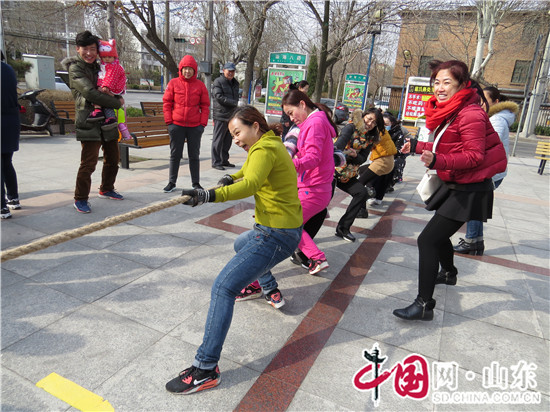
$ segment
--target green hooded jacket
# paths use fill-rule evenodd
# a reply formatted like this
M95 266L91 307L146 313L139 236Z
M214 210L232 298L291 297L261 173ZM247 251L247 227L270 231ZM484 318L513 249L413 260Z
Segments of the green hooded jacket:
M103 140L108 141L117 140L119 136L118 128L106 132L101 129L101 122L88 122L87 120L90 114L94 109L93 103L101 106L116 109L121 108L121 102L118 97L108 95L97 90L97 84L98 74L100 67L97 62L90 64L86 63L79 55L73 57L65 58L62 62L63 67L68 71L70 84L69 84L75 103L75 108L76 112L75 117L76 139L79 141L99 141Z

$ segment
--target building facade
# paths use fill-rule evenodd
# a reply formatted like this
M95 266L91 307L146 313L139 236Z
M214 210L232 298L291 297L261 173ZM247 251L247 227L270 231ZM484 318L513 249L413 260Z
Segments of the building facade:
M405 73L405 64L404 51L409 50L411 58L406 77L412 76L430 77L428 61L435 59L444 61L454 59L464 61L472 69L476 53L477 41L477 16L476 9L472 7L463 7L455 10L419 11L406 11L401 14L402 22L397 55L392 82L392 95L389 108L398 111ZM518 99L523 98L529 76L530 65L533 60L538 36L541 35L540 54L535 64L539 62L542 55L549 28L547 13L542 11L527 11L523 12L508 12L497 27L493 42L494 53L484 70L482 85L491 85L497 87L510 97ZM488 54L486 45L484 55Z

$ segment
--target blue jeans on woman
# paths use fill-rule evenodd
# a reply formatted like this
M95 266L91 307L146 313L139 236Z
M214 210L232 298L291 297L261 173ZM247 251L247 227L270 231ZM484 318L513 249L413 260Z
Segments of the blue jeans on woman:
M214 369L217 365L220 358L222 347L232 320L235 298L242 289L257 279L265 293L277 288L277 283L271 272L272 268L280 262L292 255L301 239L302 227L293 229L278 229L255 224L254 229L238 236L234 243L236 254L226 265L215 280L211 292L211 300L206 322L203 341L197 352L193 366L209 370Z
M483 221L472 220L467 222L466 233L466 239L471 239L482 238L483 236ZM501 179L497 181L494 181L494 188L496 189L501 184L503 179Z

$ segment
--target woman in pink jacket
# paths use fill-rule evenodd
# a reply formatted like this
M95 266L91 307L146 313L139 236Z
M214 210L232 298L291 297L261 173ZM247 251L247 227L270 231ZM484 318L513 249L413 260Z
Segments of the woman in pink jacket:
M298 176L298 194L302 207L304 225L311 218L326 208L331 200L334 175L334 157L333 138L337 136L337 128L332 121L330 113L312 102L306 94L298 90L292 90L282 98L282 109L300 129L296 154L293 160ZM304 231L298 248L310 259L309 273L313 275L324 269L329 267L325 254L318 248L308 233Z
M203 82L197 79L197 63L191 55L185 55L179 63L179 76L169 82L163 97L163 107L164 119L170 135L170 152L169 181L164 190L167 194L175 189L184 144L187 140L187 147L192 185L195 189L200 188L200 146L202 134L208 121L210 100L207 90Z
M415 152L421 154L420 159L427 168L436 170L443 183L442 189L427 201L427 209L437 211L417 239L419 255L418 295L414 302L406 308L394 310L393 314L401 319L429 321L433 319L436 301L432 298L436 284L456 285L458 272L453 262L454 251L450 238L468 220L487 221L492 215L494 186L491 177L505 170L507 164L506 153L498 135L493 128L485 111L480 104L480 98L485 100L482 90L470 77L466 64L460 61L452 60L447 62L435 61L430 62L431 80L434 95L426 103L426 126L436 136L441 135L435 147L433 142L406 142L401 153Z

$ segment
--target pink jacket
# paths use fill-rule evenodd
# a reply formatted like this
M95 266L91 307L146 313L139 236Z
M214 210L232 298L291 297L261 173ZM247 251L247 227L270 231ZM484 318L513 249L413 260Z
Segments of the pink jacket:
M116 95L120 95L124 93L126 88L126 77L124 69L117 58L112 63L107 63L101 62L100 65L101 69L98 76L98 87L107 87L112 93Z
M298 176L298 188L307 188L313 192L326 192L332 190L332 182L334 175L333 138L336 137L336 133L330 123L326 115L323 111L319 110L311 114L300 126L300 131L297 146L297 152L293 160Z

